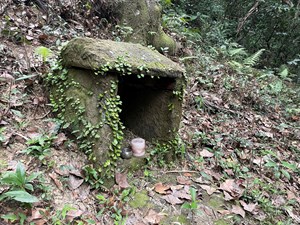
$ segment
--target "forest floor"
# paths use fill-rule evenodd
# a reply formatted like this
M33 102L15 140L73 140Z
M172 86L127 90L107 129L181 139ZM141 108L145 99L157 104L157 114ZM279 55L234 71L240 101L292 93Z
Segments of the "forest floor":
M36 7L3 3L1 7L0 32L0 173L2 177L9 172L25 170L28 177L36 172L40 173L32 183L34 191L29 191L40 200L32 204L19 204L15 195L0 201L0 224L144 224L300 224L300 137L299 88L287 79L283 80L266 71L246 68L242 71L233 69L228 62L190 48L189 50L194 57L181 57L185 62L188 82L184 97L184 105L180 135L185 152L182 158L171 165L159 158L159 149L155 149L158 156L145 167L135 173L121 174L121 179L129 183L130 187L125 189L117 185L111 190L105 191L94 189L87 183L82 169L87 162L87 157L79 151L75 140L63 129L59 129L60 125L51 110L43 77L49 70L49 65L36 54L37 47L44 46L52 50L53 57L58 54L61 44L77 36L87 36L114 40L119 34L110 24L103 24L95 18L92 22L74 11L72 15L67 15L68 9L61 13L65 18L54 15L55 7L49 8L50 13L46 13ZM0 193L4 197L12 185L0 185Z

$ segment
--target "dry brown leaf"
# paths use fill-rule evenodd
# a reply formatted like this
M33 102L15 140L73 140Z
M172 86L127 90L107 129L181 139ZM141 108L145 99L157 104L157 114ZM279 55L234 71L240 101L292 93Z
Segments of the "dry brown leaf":
M299 225L300 223L300 216L295 214L293 211L293 208L290 206L286 208L286 210L291 218L293 218Z
M84 178L84 177L81 172L81 171L77 169L72 169L74 170L70 170L69 173L78 177L83 178Z
M190 178L182 176L178 176L177 178L177 182L180 184L185 185L190 185L191 183L191 182Z
M61 176L68 176L70 173L71 172L67 169L62 170L60 169L54 169L55 173L56 173Z
M144 219L145 219L147 223L152 224L159 224L161 220L163 217L163 215L151 209L150 209L147 215Z
M3 81L14 82L15 80L15 78L11 75L5 71L5 72L0 75L0 82Z
M234 173L232 169L225 169L224 171L229 175L234 175Z
M57 137L53 142L54 145L57 146L61 146L67 139L64 133L59 133L57 136Z
M231 193L232 189L233 190L235 183L234 179L227 179L225 182L221 183L219 190L220 189L226 191L230 193Z
M181 199L191 200L191 196L188 191L187 193L186 190L178 190L180 191L175 191L171 194L174 196Z
M245 211L239 206L233 205L232 208L231 212L238 215L242 216L244 219L245 215Z
M126 188L130 187L130 186L127 181L127 175L126 173L122 173L116 172L115 175L116 182L120 187L121 188Z
M158 183L156 184L155 184L154 188L155 192L159 193L160 194L166 194L168 189L170 189L170 186L168 185L163 185L162 183Z
M195 182L201 184L210 184L211 182L207 180L206 180L202 177L200 177L192 180Z
M167 195L163 196L160 198L164 199L169 203L173 205L180 204L184 203L183 202L183 201L176 197L172 195Z
M43 218L47 218L49 216L49 212L45 209L41 208L36 208L34 209L33 209L31 213L31 218L30 216L27 220L28 223L32 222L37 225L43 225L47 223L46 219Z
M227 215L231 213L229 210L217 210L217 212L218 212L222 215Z
M283 196L277 195L279 196L277 196L273 199L272 200L273 205L277 207L281 206L286 204L286 201Z
M246 212L247 211L253 213L256 208L257 204L258 203L250 203L248 204L241 200L240 202Z
M233 199L234 199L228 192L224 191L223 190L224 195L224 199L225 201L229 201Z
M206 191L208 195L212 195L213 193L217 191L217 189L212 187L208 185L200 185L201 188L205 190L206 190Z
M73 190L74 190L81 186L81 185L84 181L84 179L80 178L80 179L73 175L70 175L69 178L68 182L69 186L70 189Z
M185 185L173 185L175 186L170 186L170 188L174 193L174 191L182 189L184 186Z
M238 198L243 194L244 188L243 189L242 185L244 181L243 180L239 180L235 181L234 179L227 179L225 182L221 183L220 187L218 188L220 189L229 193L230 193L231 196L237 199Z
M68 210L66 220L69 222L71 222L75 219L80 217L83 213L83 211L81 210L73 209L69 211Z
M185 177L192 177L192 174L187 172L183 174Z
M46 213L46 209L40 208L37 208L33 209L31 214L30 221L43 218L43 215L47 214Z
M52 179L59 190L64 191L63 188L63 186L61 182L57 179L57 175L53 172L49 174L49 177Z
M206 149L205 149L201 151L200 154L202 157L206 158L210 158L214 156L215 155Z

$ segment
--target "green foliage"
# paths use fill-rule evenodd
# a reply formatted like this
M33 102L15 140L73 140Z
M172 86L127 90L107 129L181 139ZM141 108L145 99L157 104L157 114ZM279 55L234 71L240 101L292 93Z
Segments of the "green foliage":
M44 63L47 61L50 56L52 56L52 51L48 48L41 46L39 48L38 46L35 50L35 54L41 57Z
M258 62L262 54L265 50L266 49L261 49L255 53L254 54L250 56L245 59L244 58L243 64L247 66L254 67Z
M28 140L26 144L30 146L24 150L20 152L36 157L40 160L42 161L46 158L45 157L49 156L51 147L52 146L52 142L55 137L53 136L40 136L40 137Z
M21 213L18 213L17 215L13 213L8 213L10 214L2 215L1 218L10 222L13 223L19 221L17 222L21 225L23 225L26 223L24 223L27 218L25 214Z
M38 201L38 199L34 196L28 193L27 190L31 191L35 191L34 190L32 183L41 173L32 173L31 175L27 176L26 175L25 169L23 164L19 163L18 162L17 167L15 172L11 172L11 171L4 173L1 177L0 183L3 185L6 185L10 187L10 190L0 195L0 201L4 199L9 198L20 202L29 203L33 203Z
M52 223L50 224L57 225L63 225L68 224L68 225L72 223L66 221L67 213L71 211L72 210L76 210L76 208L75 208L70 205L64 205L64 207L60 210L56 211L56 212L52 217L52 219L51 217Z
M185 202L181 207L183 209L185 209L196 210L198 207L197 192L195 188L192 187L190 188L191 202L187 203L189 202Z
M127 215L124 217L122 214L122 208L118 207L123 204L128 202L131 196L135 193L135 189L133 188L129 188L119 192L116 188L115 192L110 193L114 195L110 198L105 197L104 195L98 194L96 197L99 202L101 206L101 210L98 212L98 216L102 215L105 212L110 212L110 215L113 220L115 225L125 225L127 217ZM114 199L114 202L110 202L112 201L109 199Z

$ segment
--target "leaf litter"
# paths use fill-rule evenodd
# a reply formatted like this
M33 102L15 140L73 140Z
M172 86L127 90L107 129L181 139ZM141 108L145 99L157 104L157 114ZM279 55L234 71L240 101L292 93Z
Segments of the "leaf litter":
M282 212L274 220L285 221L285 213L297 223L300 221L299 216L299 159L300 139L299 122L299 115L286 116L283 109L278 106L274 107L265 103L261 96L257 96L253 90L262 90L254 79L247 80L249 85L231 92L225 89L225 78L231 74L230 68L222 65L223 70L214 70L208 64L200 77L190 77L185 98L183 124L179 134L188 145L187 151L195 160L186 159L185 164L198 171L196 178L186 173L176 177L176 182L166 184L160 180L161 174L157 174L154 188L155 194L149 194L152 200L164 214L152 208L145 212L131 209L128 215L128 224L151 224L159 223L174 210L180 215L180 207L182 203L191 201L189 189L192 186L198 189L198 199L204 201L204 193L213 196L221 191L226 202L224 210L215 210L207 205L203 201L207 222L231 213L247 218L254 215L259 222L273 216L262 209L261 204L251 191L255 190L260 191L262 200L273 199L269 208ZM68 29L62 25L61 32L54 32L53 21L46 20L41 10L28 6L11 4L7 11L7 16L11 19L11 29L24 34L29 45L21 45L12 37L1 37L0 58L0 126L5 128L3 142L1 141L0 151L5 153L0 155L0 171L13 170L12 163L21 160L28 161L28 171L43 170L45 182L53 189L52 196L56 196L46 204L56 210L61 210L67 204L72 204L76 209L69 211L69 222L84 217L95 219L98 208L94 197L95 193L84 183L81 171L86 162L86 156L78 151L77 147L69 143L69 138L63 133L58 133L58 124L52 121L53 116L48 105L48 100L40 81L40 75L46 71L42 61L35 56L34 49L38 46L46 45L55 49L56 41L66 41L79 32L78 26L68 22ZM34 158L18 154L27 147L26 140L41 137L46 133L58 134L51 149L50 167L45 170L45 165L35 168L38 164ZM33 221L37 224L46 224L47 220L43 215L50 217L55 214L42 208L41 204L34 207L28 217L28 222ZM116 173L116 181L121 189L129 188L134 181L127 178L128 173ZM138 189L143 189L147 186L154 186L143 177L139 177ZM97 221L101 224L112 224L111 218L105 215ZM231 79L232 85L237 86L245 77L239 76ZM9 205L0 208L1 215L13 210ZM100 31L101 37L110 38L110 35ZM203 98L203 106L197 104L200 98ZM45 32L42 23L51 31ZM115 198L111 198L111 204L114 205ZM207 80L203 84L199 78ZM142 184L141 179L145 179L144 187ZM207 85L212 81L214 86ZM23 80L21 76L29 76ZM97 29L89 27L90 31ZM94 36L100 35L89 32ZM203 203L199 202L199 209ZM290 200L296 203L290 204ZM215 212L217 217L212 216ZM62 17L57 19L63 21Z

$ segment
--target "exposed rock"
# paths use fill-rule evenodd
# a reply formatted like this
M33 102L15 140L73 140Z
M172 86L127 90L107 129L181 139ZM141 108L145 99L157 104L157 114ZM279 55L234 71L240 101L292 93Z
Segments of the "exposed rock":
M120 25L132 27L133 31L131 35L130 33L126 41L134 42L135 43L139 43L145 46L148 45L153 45L159 52L163 48L168 48L168 53L173 56L176 52L176 42L163 31L161 25L162 21L161 16L161 8L156 0L125 0L123 1L119 1L116 8L117 16L120 21Z
M132 72L136 74L142 72L138 69L144 66L150 71L146 75L165 77L182 77L184 70L177 64L168 58L159 53L139 44L120 42L116 42L109 40L100 40L88 38L75 38L68 43L68 44L62 51L63 64L67 67L76 67L91 70L96 70L102 65L109 63L113 66L117 61L119 57L124 57L124 60L132 66Z

